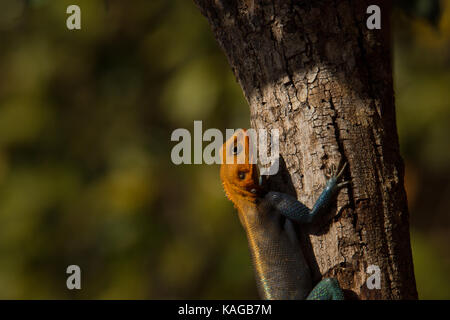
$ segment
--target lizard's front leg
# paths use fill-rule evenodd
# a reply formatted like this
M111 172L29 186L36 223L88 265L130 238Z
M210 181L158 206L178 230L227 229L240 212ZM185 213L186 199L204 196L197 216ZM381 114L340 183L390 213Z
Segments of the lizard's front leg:
M326 186L316 202L312 210L293 197L283 193L277 192L269 192L264 199L273 206L278 213L290 219L303 224L310 224L315 222L317 218L324 214L329 207L333 199L341 187L349 183L350 182L338 182L343 173L346 166L345 163L337 175L334 169L331 176L327 182ZM343 300L344 298L343 292L336 278L326 278L319 282L310 293L307 298L309 300Z
M340 188L350 183L346 181L339 183L339 181L346 167L345 163L337 175L334 169L324 189L311 210L306 206L295 198L287 194L273 191L267 193L265 199L277 212L286 217L302 224L311 224L316 221L318 217L322 216L330 206L332 201L338 192Z

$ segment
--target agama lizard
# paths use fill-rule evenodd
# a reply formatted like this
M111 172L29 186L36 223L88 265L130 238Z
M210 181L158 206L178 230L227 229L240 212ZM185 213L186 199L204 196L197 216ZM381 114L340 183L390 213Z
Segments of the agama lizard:
M339 189L348 182L338 182L345 168L345 164L338 174L333 173L322 193L311 210L295 198L284 193L270 191L266 192L261 184L257 165L252 163L249 151L250 147L248 134L243 130L237 132L223 145L221 157L222 161L220 174L226 195L234 204L238 211L239 218L246 232L256 278L259 295L264 299L298 299L319 300L342 300L344 296L338 282L335 278L327 278L320 281L313 289L311 273L299 243L293 221L303 224L312 224L324 213Z

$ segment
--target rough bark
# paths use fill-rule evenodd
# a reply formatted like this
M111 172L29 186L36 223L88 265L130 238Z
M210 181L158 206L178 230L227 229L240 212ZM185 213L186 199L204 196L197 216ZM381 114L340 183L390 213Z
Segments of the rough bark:
M411 252L409 230L409 217L403 179L404 175L403 161L400 156L395 117L390 48L390 1L334 0L313 0L309 1L277 0L254 1L250 0L194 0L211 25L214 34L225 53L249 104L252 127L269 129L276 128L280 130L280 153L284 166L280 175L271 182L274 189L294 193L300 201L312 207L326 181L323 172L343 160L349 163L344 179L352 181L352 185L342 190L333 211L335 215L330 224L304 237L304 248L316 280L322 276L335 276L346 291L347 298L372 299L417 299ZM380 5L382 12L382 30L368 30L366 26L366 8L372 4ZM370 275L365 271L370 264L381 268L381 289L368 289L365 282Z

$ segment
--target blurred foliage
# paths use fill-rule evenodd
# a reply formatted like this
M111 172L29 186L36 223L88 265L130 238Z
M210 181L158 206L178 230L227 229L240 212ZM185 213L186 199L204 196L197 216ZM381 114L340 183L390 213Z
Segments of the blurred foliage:
M395 5L402 9L402 11L412 16L424 19L434 25L438 24L441 16L442 10L441 0L394 0Z
M136 0L131 3L115 0L54 1L46 0L0 0L0 194L0 298L101 298L149 299L180 298L256 298L255 286L244 234L231 204L225 199L219 180L217 166L174 166L170 160L170 134L177 127L192 129L194 120L202 120L204 128L230 128L247 127L249 123L248 107L225 58L212 36L206 21L190 0ZM450 148L449 144L450 8L446 0L437 29L420 20L412 19L400 11L395 11L395 73L398 119L402 149L407 165L407 183L413 227L413 246L418 285L422 298L450 298L449 285L450 257L446 245L449 241ZM82 31L69 31L66 27L66 7L77 3L82 9ZM76 264L82 268L82 291L66 290L66 266Z
M450 241L450 126L450 1L440 1L441 9L440 19L433 25L422 19L410 19L404 11L396 10L394 14L394 73L398 127L402 152L406 165L406 186L411 217L413 254L419 297L425 299L450 299L450 252L447 247Z

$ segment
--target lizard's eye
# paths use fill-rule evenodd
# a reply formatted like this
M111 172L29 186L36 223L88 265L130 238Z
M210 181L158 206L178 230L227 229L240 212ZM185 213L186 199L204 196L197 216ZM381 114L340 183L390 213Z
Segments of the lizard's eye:
M238 176L240 180L241 180L245 179L246 173L244 172L238 172Z
M240 154L242 150L242 145L240 144L236 144L238 145L233 145L231 148L231 153L235 155L236 155Z

